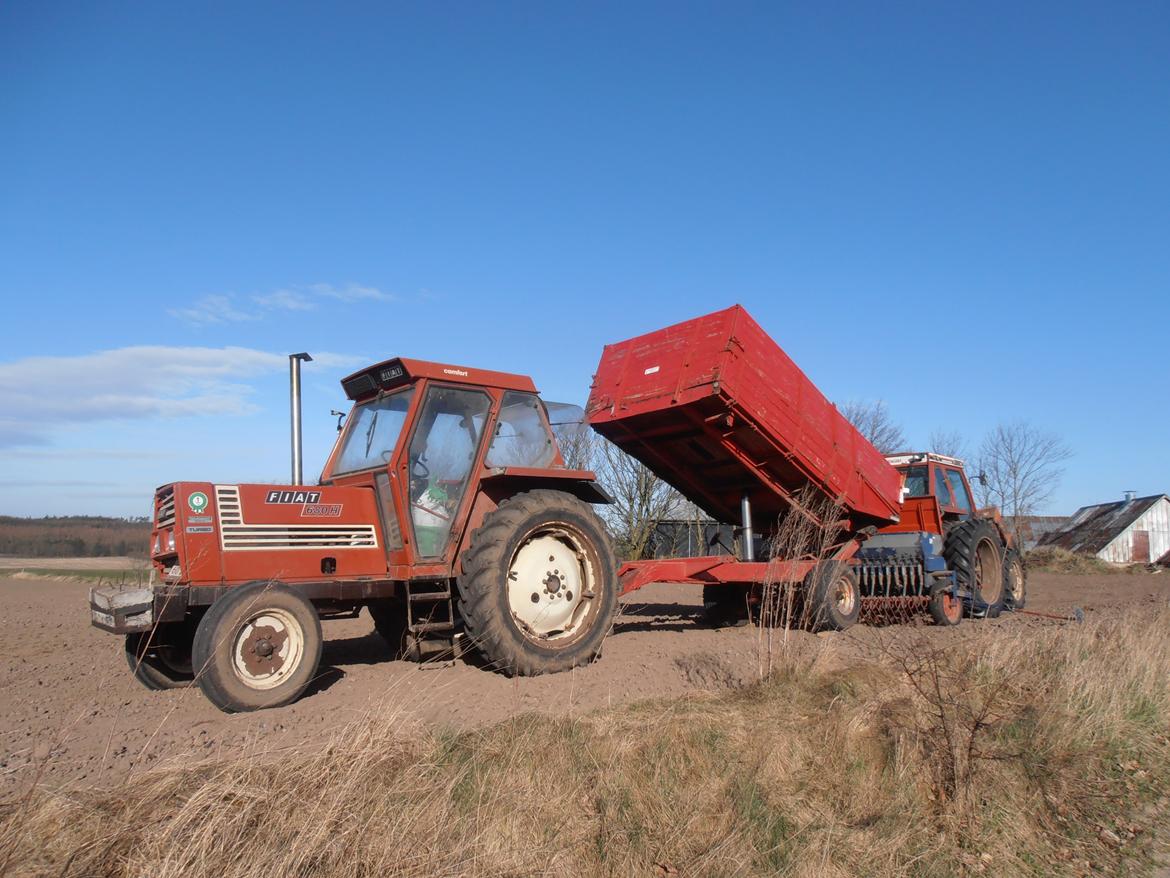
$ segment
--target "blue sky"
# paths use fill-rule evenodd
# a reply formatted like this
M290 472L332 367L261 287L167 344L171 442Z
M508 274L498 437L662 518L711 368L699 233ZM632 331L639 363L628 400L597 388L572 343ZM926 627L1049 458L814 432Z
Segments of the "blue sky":
M305 369L306 471L315 473L331 445L339 377L365 363L397 354L530 373L547 398L583 402L601 345L740 301L833 400L884 399L916 445L937 428L963 431L973 446L995 422L1022 418L1062 436L1075 452L1050 512L1121 495L1170 491L1168 339L1170 272L1170 6L1158 3L646 4L55 4L12 2L0 6L0 293L7 330L0 354L0 514L145 514L154 485L177 479L277 481L288 475L287 353L306 349L319 358Z

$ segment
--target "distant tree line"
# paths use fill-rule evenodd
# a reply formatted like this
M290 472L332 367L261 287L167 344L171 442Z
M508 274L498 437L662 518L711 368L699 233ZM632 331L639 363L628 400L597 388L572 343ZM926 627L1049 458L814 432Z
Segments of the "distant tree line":
M149 546L151 523L149 517L119 518L95 516L71 516L32 518L0 516L0 555L36 557L94 557L117 556L146 557Z

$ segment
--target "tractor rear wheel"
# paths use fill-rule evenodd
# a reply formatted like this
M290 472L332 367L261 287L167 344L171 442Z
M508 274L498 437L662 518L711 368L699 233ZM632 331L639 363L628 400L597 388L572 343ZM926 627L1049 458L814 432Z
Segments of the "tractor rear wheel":
M1015 548L1006 550L1003 567L1004 575L1004 603L1006 608L1014 610L1022 610L1026 605L1026 571L1023 560L1019 552Z
M151 631L130 634L125 637L124 650L127 662L134 676L142 685L151 690L161 690L186 687L193 682L191 647L192 635L189 626L178 624L162 626Z
M806 575L803 585L814 630L844 630L854 625L860 616L861 598L858 577L848 565L835 562L821 562Z
M746 586L726 585L704 585L702 594L704 619L713 627L741 627L747 625L750 620L747 602L748 590Z
M289 704L300 696L316 674L322 651L322 634L317 610L306 598L284 585L258 581L233 588L213 603L200 622L194 639L192 655L200 687L210 701L225 712L243 712Z
M613 621L617 603L616 563L604 525L590 506L574 496L559 491L540 489L513 495L487 514L461 557L461 572L457 580L460 612L468 638L491 665L507 674L529 676L566 670L588 662L597 655Z
M970 590L973 597L972 614L994 618L1000 614L1004 604L1003 545L999 532L991 522L983 519L970 519L953 526L946 535L943 554L949 568L955 572L959 585Z

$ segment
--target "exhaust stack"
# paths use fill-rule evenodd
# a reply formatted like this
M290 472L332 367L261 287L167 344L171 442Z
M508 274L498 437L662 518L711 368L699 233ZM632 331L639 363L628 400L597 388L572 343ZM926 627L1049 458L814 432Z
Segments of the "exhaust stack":
M303 485L301 391L300 370L301 362L312 362L312 357L306 352L289 355L290 369L291 444L291 485Z

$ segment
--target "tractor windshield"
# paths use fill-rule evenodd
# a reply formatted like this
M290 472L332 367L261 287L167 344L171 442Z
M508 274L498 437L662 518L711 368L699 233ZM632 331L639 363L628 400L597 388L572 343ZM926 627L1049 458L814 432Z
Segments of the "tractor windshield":
M408 411L414 388L409 388L356 406L349 417L344 442L334 467L334 476L385 465L393 453Z
M904 477L905 492L907 496L914 497L930 495L927 466L910 466L901 470Z

